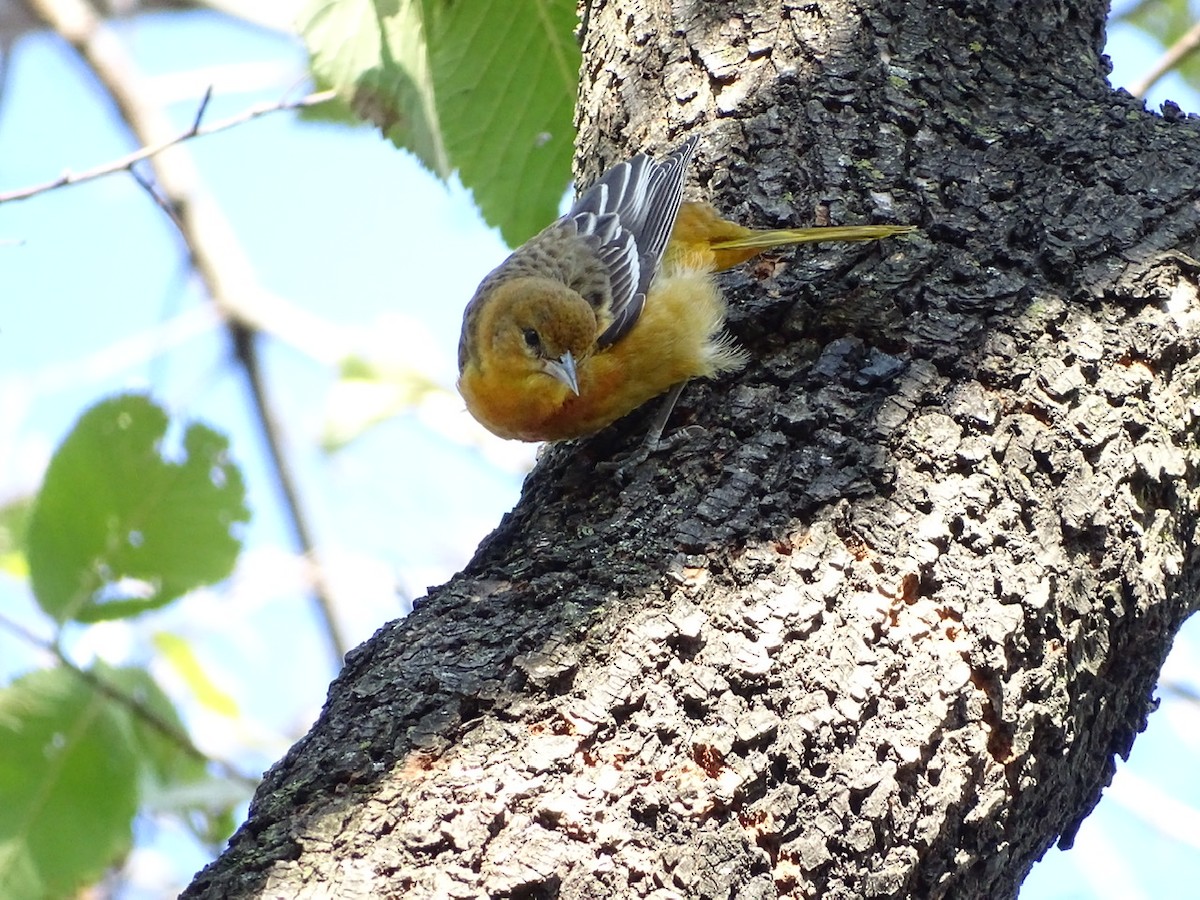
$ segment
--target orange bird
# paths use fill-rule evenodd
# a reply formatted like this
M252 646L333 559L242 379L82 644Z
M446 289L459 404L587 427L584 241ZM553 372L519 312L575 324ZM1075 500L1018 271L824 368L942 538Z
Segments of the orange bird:
M687 167L698 139L694 137L659 162L642 153L609 169L564 215L520 247L484 279L466 308L459 348L459 389L471 414L490 431L503 438L536 441L565 440L592 434L662 393L673 392L647 439L647 451L656 445L678 393L690 378L716 376L742 367L747 357L724 331L726 306L713 275L777 246L810 242L874 240L914 230L912 226L885 225L753 230L723 219L710 204L681 201Z

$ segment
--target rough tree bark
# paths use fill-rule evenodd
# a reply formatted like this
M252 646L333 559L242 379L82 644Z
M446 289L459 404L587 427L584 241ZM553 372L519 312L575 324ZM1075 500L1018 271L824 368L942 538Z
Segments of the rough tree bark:
M789 254L728 278L733 331L755 360L736 380L689 387L674 420L702 423L705 434L640 466L627 486L596 473L595 464L639 440L647 411L580 445L550 448L526 483L523 496L462 574L351 654L314 729L268 773L244 827L184 896L495 897L1013 897L1030 867L1056 839L1068 843L1152 710L1154 681L1175 631L1196 603L1197 559L1200 175L1197 121L1152 113L1106 84L1101 1L1026 2L599 0L587 12L580 121L584 177L635 148L659 151L700 130L699 191L732 217L762 224L884 220L922 225L918 238Z

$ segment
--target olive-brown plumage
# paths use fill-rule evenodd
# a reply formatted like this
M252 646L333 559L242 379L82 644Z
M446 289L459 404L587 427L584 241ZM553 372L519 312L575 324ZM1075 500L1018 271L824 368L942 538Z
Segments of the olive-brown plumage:
M742 367L746 358L724 332L725 305L713 275L774 246L825 240L872 240L913 230L910 226L858 226L757 231L723 220L709 204L681 203L687 164L696 144L693 138L659 162L641 154L608 170L563 216L519 248L484 280L467 306L459 349L459 389L473 417L498 436L529 441L570 439L594 433L647 401L694 377L710 377Z

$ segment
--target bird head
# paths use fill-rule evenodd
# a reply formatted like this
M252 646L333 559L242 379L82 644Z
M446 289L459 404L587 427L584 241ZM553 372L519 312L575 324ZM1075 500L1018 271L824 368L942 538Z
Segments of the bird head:
M579 395L578 366L592 353L597 333L596 316L590 305L577 293L554 279L521 276L497 286L486 321L482 323L489 364L513 370L517 374L553 379L574 395Z

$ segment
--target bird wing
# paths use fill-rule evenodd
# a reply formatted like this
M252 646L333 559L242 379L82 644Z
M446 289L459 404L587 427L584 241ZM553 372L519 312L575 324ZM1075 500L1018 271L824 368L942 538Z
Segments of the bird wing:
M680 206L687 166L699 139L694 136L659 162L642 153L614 166L582 194L560 222L597 242L597 255L609 273L611 288L611 321L597 339L598 347L609 346L626 334L640 316L650 284L655 275L669 239Z

